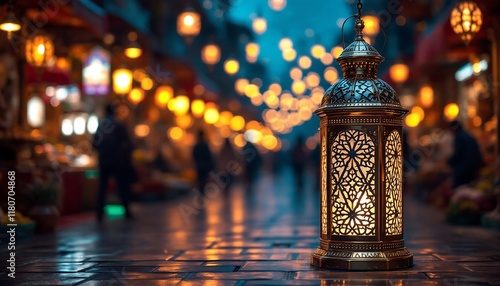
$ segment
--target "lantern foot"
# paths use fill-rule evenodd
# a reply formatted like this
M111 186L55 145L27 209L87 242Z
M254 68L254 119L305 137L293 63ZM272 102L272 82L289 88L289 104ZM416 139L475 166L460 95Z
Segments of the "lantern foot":
M413 255L405 248L385 251L375 252L345 251L329 251L319 248L311 255L311 265L317 267L344 270L393 270L411 267L413 264Z

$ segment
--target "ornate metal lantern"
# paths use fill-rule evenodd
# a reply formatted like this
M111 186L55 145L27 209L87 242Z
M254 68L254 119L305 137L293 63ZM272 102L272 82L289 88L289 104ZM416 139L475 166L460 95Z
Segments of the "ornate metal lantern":
M450 18L450 23L455 33L459 35L467 46L478 31L480 30L483 20L481 11L475 2L469 0L465 0L457 3L451 13Z
M38 68L46 66L53 58L54 54L54 45L50 38L46 36L42 35L37 35L32 38L26 41L25 53L26 61L31 65Z
M383 58L375 49L364 40L362 30L364 26L359 12L355 26L357 34L354 42L347 47L337 59L343 71L344 77L326 91L319 109L315 112L320 118L321 156L321 224L320 247L312 254L311 264L318 267L353 270L384 270L410 267L413 263L413 255L404 247L403 234L403 193L402 120L407 111L401 105L393 88L377 77L377 70ZM357 7L361 11L360 2Z

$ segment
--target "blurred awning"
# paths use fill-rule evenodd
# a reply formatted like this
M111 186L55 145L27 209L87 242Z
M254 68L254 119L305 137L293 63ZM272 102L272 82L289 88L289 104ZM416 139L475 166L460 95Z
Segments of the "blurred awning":
M67 72L54 68L45 68L37 69L25 63L25 69L24 67L26 79L25 80L25 84L29 85L32 84L42 84L61 85L67 85L71 83L70 76Z

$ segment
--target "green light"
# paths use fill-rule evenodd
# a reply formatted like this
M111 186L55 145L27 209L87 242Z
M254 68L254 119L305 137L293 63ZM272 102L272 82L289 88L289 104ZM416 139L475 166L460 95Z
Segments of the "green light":
M119 205L106 205L105 208L105 212L107 216L114 216L114 217L118 216L122 216L125 214L125 210L123 206Z
M98 178L99 174L98 170L86 170L84 174L85 178L89 179Z

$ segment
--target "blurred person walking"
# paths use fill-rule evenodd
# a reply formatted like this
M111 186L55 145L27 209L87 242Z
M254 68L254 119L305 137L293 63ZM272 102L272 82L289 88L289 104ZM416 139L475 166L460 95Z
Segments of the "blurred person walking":
M448 163L452 169L452 181L453 179L452 187L454 188L469 183L476 178L480 169L484 166L484 162L482 156L478 142L473 136L464 130L460 122L456 121L450 122L450 128L454 135L454 148L452 156L449 158Z
M215 165L215 161L209 147L207 142L203 131L199 131L197 141L192 151L193 161L194 159L196 169L197 177L197 187L200 192L204 193L205 187L208 182L210 172L214 171Z
M128 134L126 126L122 123L116 120L115 115L116 106L112 104L106 105L106 116L100 123L93 139L92 145L99 152L99 187L97 201L97 221L102 223L109 178L114 178L125 212L126 218L131 220L132 214L130 210L131 186L138 179L132 164L132 158L133 144Z
M228 138L226 138L218 156L219 160L219 173L217 177L223 176L227 182L220 182L224 185L220 187L223 187L227 192L231 186L235 181L237 176L241 173L243 168L241 160L239 155L233 147Z
M251 190L253 186L257 179L258 174L262 164L262 158L254 144L248 141L243 148L242 153L244 157L245 163L245 176L248 190Z

